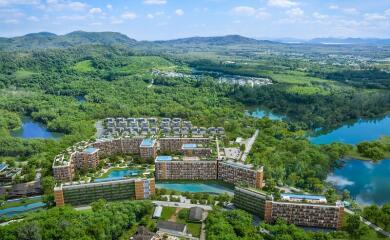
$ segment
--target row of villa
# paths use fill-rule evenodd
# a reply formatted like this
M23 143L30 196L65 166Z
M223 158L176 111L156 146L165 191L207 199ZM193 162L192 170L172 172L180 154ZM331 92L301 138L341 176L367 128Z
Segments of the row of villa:
M208 128L193 126L190 121L184 121L180 118L163 118L160 120L156 118L108 118L104 120L105 131L104 132L104 136L113 137L111 136L130 135L136 136L139 135L155 135L160 134L166 136L204 136L206 135L211 136L215 135L217 136L221 136L225 134L224 128L220 127L210 127Z

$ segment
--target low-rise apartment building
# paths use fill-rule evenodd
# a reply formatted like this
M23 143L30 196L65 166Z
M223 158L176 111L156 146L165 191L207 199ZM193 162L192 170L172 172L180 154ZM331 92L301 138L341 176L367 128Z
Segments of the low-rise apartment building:
M239 163L231 161L218 161L218 178L229 183L247 186L250 187L254 187L260 189L263 187L263 167L256 169L251 165Z
M298 195L302 198L299 203L296 196L293 201L274 201L272 195L252 189L236 187L234 195L234 203L236 207L252 213L262 218L268 223L273 223L278 219L283 219L289 223L301 226L336 229L340 229L344 215L344 207L341 203L331 204L324 202L321 196L303 195ZM322 204L310 202L310 199L321 199Z
M155 184L154 179L125 179L123 180L93 183L77 184L62 184L59 186L54 188L55 201L57 206L62 206L65 204L70 204L75 206L89 204L100 199L105 199L109 201L130 199L141 200L150 198L155 192Z

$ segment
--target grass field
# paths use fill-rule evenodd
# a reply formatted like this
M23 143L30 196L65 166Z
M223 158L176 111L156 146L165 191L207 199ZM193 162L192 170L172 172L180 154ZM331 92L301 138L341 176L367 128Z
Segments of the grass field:
M133 56L128 58L128 64L125 66L115 69L115 71L128 74L130 75L133 74L142 74L148 71L150 72L151 70L156 69L164 71L173 71L177 68L174 64L167 60L163 58L154 56Z
M76 71L84 73L89 73L94 71L95 70L92 64L92 61L90 60L85 60L80 62L79 62L73 67Z
M172 207L163 207L163 208L160 219L163 220L167 220L171 218L173 214L174 215L176 211L176 208Z
M32 75L33 77L34 72L26 70L21 69L21 70L16 71L15 74L15 78L18 80L23 80L31 77Z

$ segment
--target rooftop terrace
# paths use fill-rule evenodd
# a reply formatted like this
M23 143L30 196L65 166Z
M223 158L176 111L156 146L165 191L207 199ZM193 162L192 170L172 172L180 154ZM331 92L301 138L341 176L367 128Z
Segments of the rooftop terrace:
M150 139L146 138L145 140L144 138L140 145L140 147L151 147L155 144L155 140L154 139Z
M170 156L157 156L155 160L156 161L171 161L172 159L172 157Z

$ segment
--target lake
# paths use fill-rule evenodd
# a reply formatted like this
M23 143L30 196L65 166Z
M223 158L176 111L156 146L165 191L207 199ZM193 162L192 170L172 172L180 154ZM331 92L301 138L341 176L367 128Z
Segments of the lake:
M231 189L219 184L209 183L156 183L156 188L160 189L164 189L173 190L181 192L192 192L190 193L202 192L214 194L221 194L226 193L230 195L234 194L234 190Z
M338 142L350 144L357 144L364 141L370 141L375 140L385 135L390 136L390 115L381 119L373 120L360 120L352 124L346 124L341 127L326 133L317 136L309 137L310 141L315 144L328 144L334 142ZM317 133L321 133L320 131Z
M334 172L327 177L327 181L331 183L340 191L347 189L353 198L359 203L363 205L374 204L382 205L383 204L390 201L390 159L386 159L376 163L358 160L346 160L344 166L335 170Z
M29 118L24 118L22 121L22 127L18 129L11 131L11 136L27 139L39 138L44 139L59 139L64 134L60 133L50 132L45 125L44 125L40 123L36 122Z
M281 120L285 118L287 118L286 117L282 115L278 115L271 112L272 111L263 110L259 108L254 108L256 109L247 110L246 113L247 114L253 117L258 118L262 118L267 117L272 120Z

